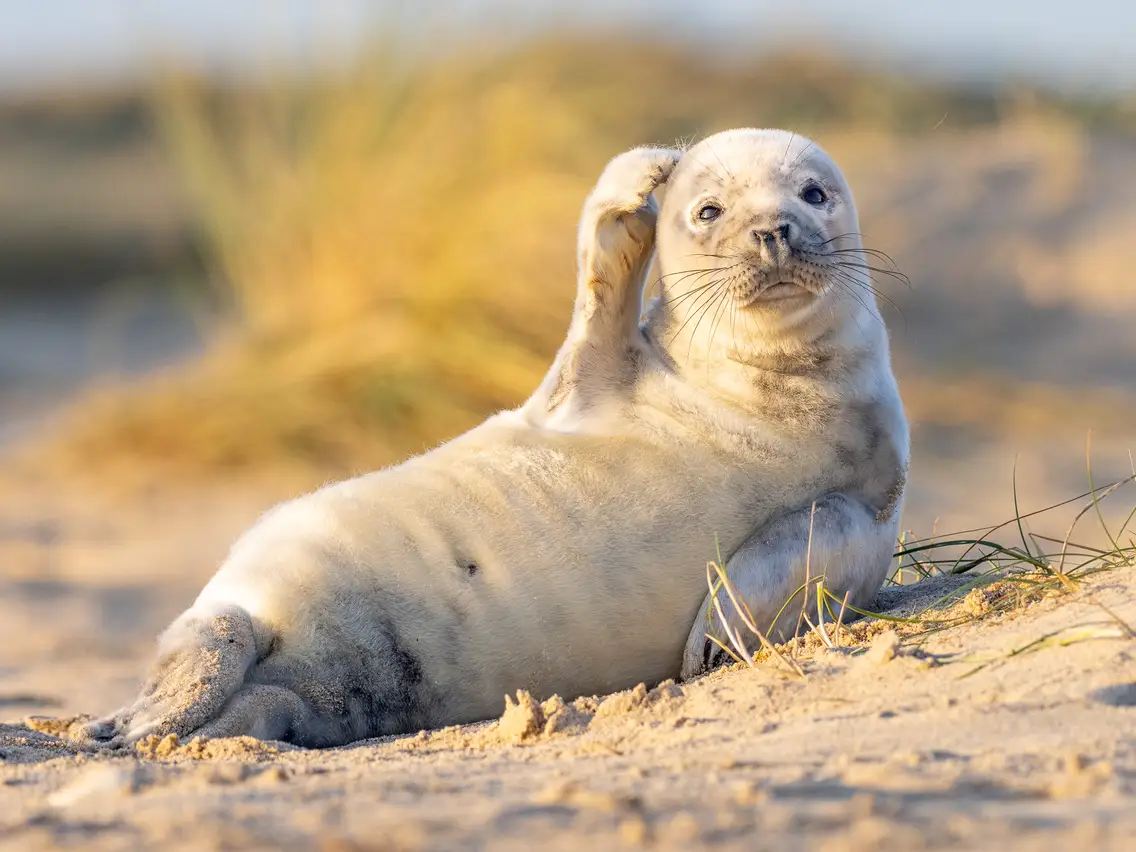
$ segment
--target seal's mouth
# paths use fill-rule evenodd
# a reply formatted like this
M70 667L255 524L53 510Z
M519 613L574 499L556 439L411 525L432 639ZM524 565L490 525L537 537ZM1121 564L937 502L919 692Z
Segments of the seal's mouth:
M821 296L825 290L824 269L808 259L794 249L778 262L772 263L760 257L745 257L729 280L729 287L736 304L742 308L788 311L796 311L805 303Z
M805 281L785 274L791 270L782 269L774 271L755 270L752 274L739 281L733 290L733 295L740 308L796 309L801 302L815 297L816 293Z
M753 300L757 302L772 302L800 298L810 295L810 291L795 282L782 280L774 282L758 291Z

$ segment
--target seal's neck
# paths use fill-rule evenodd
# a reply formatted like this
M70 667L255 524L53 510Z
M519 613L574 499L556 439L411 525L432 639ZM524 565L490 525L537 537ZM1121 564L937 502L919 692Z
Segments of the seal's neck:
M739 308L726 301L727 294L717 304L683 305L696 300L670 293L665 287L645 308L643 330L669 362L672 369L693 383L734 388L757 378L764 372L823 380L839 374L851 359L861 359L866 352L886 350L884 325L870 293L859 299L839 298L840 293L828 293L808 310L780 316Z

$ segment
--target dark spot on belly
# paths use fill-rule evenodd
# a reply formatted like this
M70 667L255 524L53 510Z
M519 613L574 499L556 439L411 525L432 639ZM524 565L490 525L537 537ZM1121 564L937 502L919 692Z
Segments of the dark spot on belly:
M855 447L849 443L838 442L835 446L835 453L838 464L842 467L848 469L854 468L858 458L858 454Z
M392 650L398 671L401 675L403 684L408 688L421 683L423 679L421 665L417 658L396 641L392 641ZM407 705L412 705L414 701L412 696L407 695Z
M476 575L479 569L478 565L470 561L465 567L467 574L472 577L472 576Z
M428 723L429 707L432 702L426 685L421 661L396 631L388 627L383 631L387 652L361 672L343 672L342 676L345 687L345 717L354 739L407 732L423 727Z

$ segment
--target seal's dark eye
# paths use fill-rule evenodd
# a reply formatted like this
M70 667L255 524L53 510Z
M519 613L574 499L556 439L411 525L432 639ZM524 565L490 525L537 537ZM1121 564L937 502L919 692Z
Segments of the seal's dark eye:
M827 200L827 195L817 186L813 185L806 188L801 194L801 198L811 205L818 206L824 204Z
M701 221L706 222L710 222L715 220L723 213L723 209L716 204L708 203L699 208L697 214L697 218Z

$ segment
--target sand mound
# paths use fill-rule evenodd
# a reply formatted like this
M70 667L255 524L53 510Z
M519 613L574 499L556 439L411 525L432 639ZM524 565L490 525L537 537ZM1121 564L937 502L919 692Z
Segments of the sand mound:
M49 736L67 740L74 740L73 733L75 728L88 722L92 717L87 714L65 717L31 716L25 718L25 724L32 730Z
M293 751L296 747L281 743L270 743L246 736L212 739L194 737L183 744L176 735L171 734L163 737L151 735L134 744L134 751L141 758L151 760L232 760L257 761L269 759L286 751Z
M53 735L35 730L27 726L0 724L0 763L37 763L55 758L74 755L79 752L75 747Z
M598 720L626 715L641 708L648 708L681 698L683 691L670 679L649 690L642 682L632 689L613 694L601 699L594 696L577 699L568 705L558 696L554 696L542 703L537 703L525 690L518 691L516 702L506 695L504 713L494 727L485 733L485 745L495 742L519 742L548 737L562 733L579 733L589 728Z
M387 744L400 750L427 751L462 749L489 749L507 746L530 745L585 733L603 726L605 720L620 718L640 710L662 711L681 699L684 691L670 679L650 689L642 683L631 689L601 698L595 696L581 697L567 703L556 694L540 703L526 690L518 690L515 698L505 695L503 713L497 721L465 726L454 726L434 731L422 731L412 737L396 740Z

